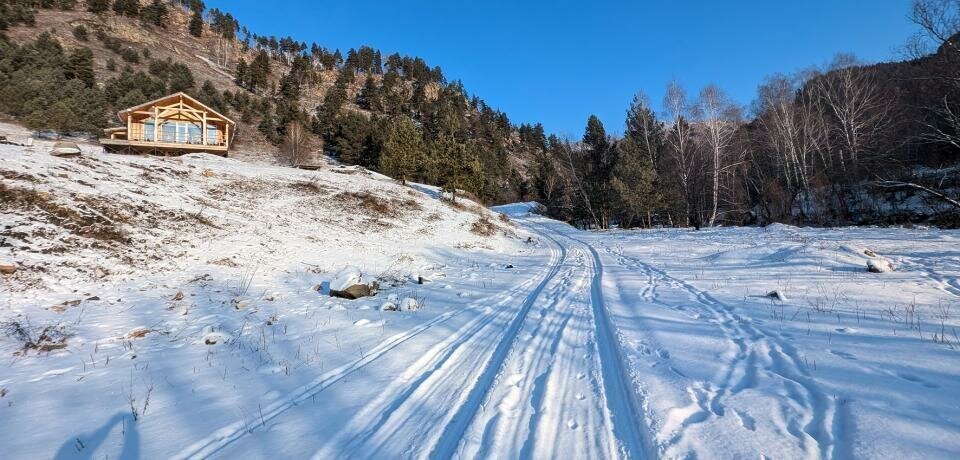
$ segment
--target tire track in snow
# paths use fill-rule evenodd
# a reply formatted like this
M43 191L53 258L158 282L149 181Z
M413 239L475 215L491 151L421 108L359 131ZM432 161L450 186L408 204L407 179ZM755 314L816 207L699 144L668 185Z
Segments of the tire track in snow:
M586 343L591 352L582 360L590 363L597 379L591 387L592 397L602 406L582 415L599 417L598 420L583 420L583 427L575 420L564 421L561 414L566 410L576 411L577 402L563 401L569 385L564 385L576 367L577 356L573 349L557 357L541 373L536 373L536 364L524 365L523 357L532 346L533 360L546 358L542 353L555 354L568 330L578 329L568 327L570 316L563 316L559 327L548 327L530 344L520 342L513 344L511 354L513 363L520 362L524 372L507 376L506 360L493 386L488 388L481 407L497 410L497 404L509 400L516 404L520 401L529 401L529 407L514 420L504 420L505 415L498 413L489 416L477 411L468 414L472 419L466 431L457 434L460 445L456 455L467 458L485 458L493 454L529 458L543 457L537 451L552 448L551 455L558 455L557 444L565 446L559 455L616 458L638 458L655 457L650 442L639 394L634 391L631 378L622 358L619 343L607 314L602 291L603 270L599 255L590 245L561 232L527 220L527 226L559 247L567 247L557 239L567 240L574 245L568 252L578 252L590 259L589 269L583 267L583 278L589 281L589 297L580 326L593 336ZM569 436L557 436L564 430L592 430L603 426L605 433L586 433L591 439L572 446L567 444ZM551 383L556 387L553 392L562 394L560 398L554 397L552 411L545 411L543 400ZM557 296L566 302L571 292L553 296L555 308ZM516 442L524 435L523 445L517 453ZM497 386L498 381L506 385L507 397L503 397L503 386ZM451 456L452 452L440 452L439 458ZM561 282L557 289L570 288ZM586 398L581 392L575 399ZM539 332L539 326L534 326L534 332ZM556 404L557 398L565 404ZM559 362L565 358L570 362Z
M260 427L275 419L292 408L312 398L319 393L365 367L409 340L413 339L426 331L466 312L489 307L491 298L474 301L465 308L444 313L424 323L404 332L396 334L383 341L360 358L320 375L309 384L302 386L291 392L285 397L263 408ZM250 427L246 421L238 420L211 433L207 436L194 442L172 457L176 459L208 458L257 430L260 426ZM550 265L506 292L496 296L492 299L497 306L506 304L546 273L538 288L554 276L562 261L556 250L552 251Z
M552 267L550 275L526 298L516 317L502 338L498 341L490 359L486 362L477 378L477 382L470 390L444 428L439 438L433 446L429 458L449 458L454 455L468 427L475 417L481 405L487 396L501 370L509 352L533 304L549 283L559 271L568 255L567 249L552 238L548 237L561 254L561 260Z
M495 350L488 355L489 346L485 342L491 339L509 343L516 337L511 325L523 321L532 303L563 267L564 250L554 249L560 256L541 283L527 295L519 311L496 308L489 314L479 316L425 353L419 360L355 415L336 437L315 454L313 458L328 458L346 455L359 458L372 457L402 445L403 457L423 457L430 447L437 445L436 435L443 423L450 423L448 407L461 407L465 402L457 399L464 394L469 394L484 382L481 373L473 387L469 386L478 372L478 363L487 360L487 367L500 364ZM446 414L437 414L440 407Z
M575 266L568 269L564 274L549 290L546 301L537 311L539 317L530 319L522 328L521 337L512 349L502 369L476 417L470 425L458 448L457 456L464 458L488 458L494 455L509 457L530 458L536 443L537 432L545 412L544 403L552 374L569 368L570 355L557 355L561 342L568 334L568 326L572 320L576 323L571 298L575 293L571 286L584 282L586 277L582 273L583 259L581 254ZM565 399L554 394L550 399L551 405L558 405ZM562 429L563 422L552 423L556 429ZM576 379L571 373L570 380Z
M592 256L594 273L591 288L591 306L594 317L597 347L601 363L602 382L613 434L621 443L621 455L631 458L657 457L640 393L636 390L618 338L615 333L616 329L609 316L603 294L603 265L598 251L588 243L568 235L562 235L586 248Z
M718 379L718 384L715 388L710 382L689 389L691 398L699 409L689 414L679 425L680 431L669 439L669 443L675 443L689 425L705 421L711 416L724 416L726 412L721 400L728 395L733 395L757 385L756 380L766 374L759 372L762 368L778 378L789 398L802 408L803 427L788 423L787 429L799 442L802 449L812 458L833 458L836 452L835 445L842 423L834 401L823 394L805 368L795 349L774 335L768 334L755 327L751 322L732 312L731 307L692 285L634 257L624 255L622 249L618 252L608 249L610 253L617 256L622 264L637 267L659 280L684 291L705 309L731 345L731 350L726 358L726 367ZM669 308L675 307L652 296L654 302Z

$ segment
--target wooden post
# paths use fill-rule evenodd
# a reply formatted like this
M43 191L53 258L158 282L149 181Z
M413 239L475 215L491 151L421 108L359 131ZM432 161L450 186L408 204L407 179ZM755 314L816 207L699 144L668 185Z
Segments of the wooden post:
M160 142L159 131L160 133L160 126L159 109L156 105L154 108L154 137L153 142Z
M225 123L224 145L225 147L229 148L230 123Z
M203 146L208 144L207 139L207 113L205 112L203 113L202 122L202 129L201 138Z
M133 135L132 130L132 114L128 114L127 123L127 137L128 141L134 140L132 138Z

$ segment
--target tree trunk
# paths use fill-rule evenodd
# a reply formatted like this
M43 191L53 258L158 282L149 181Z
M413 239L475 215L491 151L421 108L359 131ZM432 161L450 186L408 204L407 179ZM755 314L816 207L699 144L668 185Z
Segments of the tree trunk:
M712 177L712 209L708 227L714 227L717 215L718 209L719 183L719 150L715 150L714 157L714 165Z

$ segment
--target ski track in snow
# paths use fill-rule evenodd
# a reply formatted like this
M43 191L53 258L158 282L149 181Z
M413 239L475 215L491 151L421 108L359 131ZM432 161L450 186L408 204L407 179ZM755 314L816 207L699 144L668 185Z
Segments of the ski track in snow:
M528 333L516 341L493 387L489 388L482 408L461 440L458 455L465 458L486 458L492 456L511 458L547 458L561 456L581 458L643 458L649 456L644 428L645 417L635 407L640 407L623 366L619 346L607 317L602 292L602 264L597 253L591 246L564 233L527 221L527 225L561 248L560 238L572 243L567 251L574 256L564 277L551 289L547 301L542 303L539 321L527 324ZM589 385L581 382L588 373L594 375Z
M313 458L369 458L389 452L398 457L412 458L540 458L572 455L579 458L643 458L655 456L641 405L620 352L620 344L604 304L602 288L603 269L599 254L593 247L563 231L522 218L515 219L540 235L551 245L551 265L502 296L473 303L470 310L485 308L451 335L430 347L344 421L343 427L320 442ZM361 359L329 373L265 410L263 426L269 426L271 421L424 331L466 310L441 316L405 333L390 338ZM242 442L260 429L238 421L189 446L177 458L202 458L243 451Z
M297 405L308 400L332 385L373 362L390 351L425 331L467 311L489 307L492 300L494 307L506 304L536 280L537 275L517 285L509 291L493 299L478 300L463 309L445 313L417 327L389 338L360 358L350 363L321 375L310 384L300 388L267 408L262 418L263 423L271 421ZM211 435L195 442L173 458L206 458L216 454L240 439L256 431L256 427L249 427L245 421L239 421L215 431ZM489 318L480 315L474 322L479 322L485 318L489 324ZM432 350L427 356L437 356Z
M687 388L692 402L690 407L676 410L668 417L659 436L667 449L678 442L688 428L712 417L724 417L728 412L723 400L758 385L758 379L764 379L780 387L790 400L782 406L787 422L784 431L795 437L808 458L833 458L836 439L843 425L836 403L818 388L795 349L774 334L766 333L753 325L751 320L734 313L733 308L694 286L636 258L627 256L620 251L608 248L608 252L617 257L620 264L641 270L647 274L650 284L641 295L649 301L672 309L676 306L659 301L656 291L660 285L685 291L707 315L694 318L708 321L718 327L728 341L728 350L724 357L724 370L711 382L703 382ZM743 414L734 411L743 424L753 424L753 419L744 421Z

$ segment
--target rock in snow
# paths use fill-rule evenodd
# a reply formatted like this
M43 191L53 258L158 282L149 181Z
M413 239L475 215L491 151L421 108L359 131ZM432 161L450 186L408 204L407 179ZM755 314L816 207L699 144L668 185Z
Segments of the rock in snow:
M869 272L874 273L881 273L890 272L894 270L893 265L887 260L883 258L876 258L867 260L867 268Z
M348 299L355 299L375 295L379 286L377 282L366 283L361 271L356 266L346 266L336 273L333 280L330 283L330 296Z
M788 299L787 297L782 291L778 290L773 290L775 291L770 291L767 295L767 297L774 299L776 299L782 301L787 301Z
M9 275L14 274L18 268L16 264L12 262L0 261L0 274Z
M359 268L351 265L343 268L334 274L334 278L330 283L329 287L331 291L343 291L352 286L360 284L363 284L362 273Z

